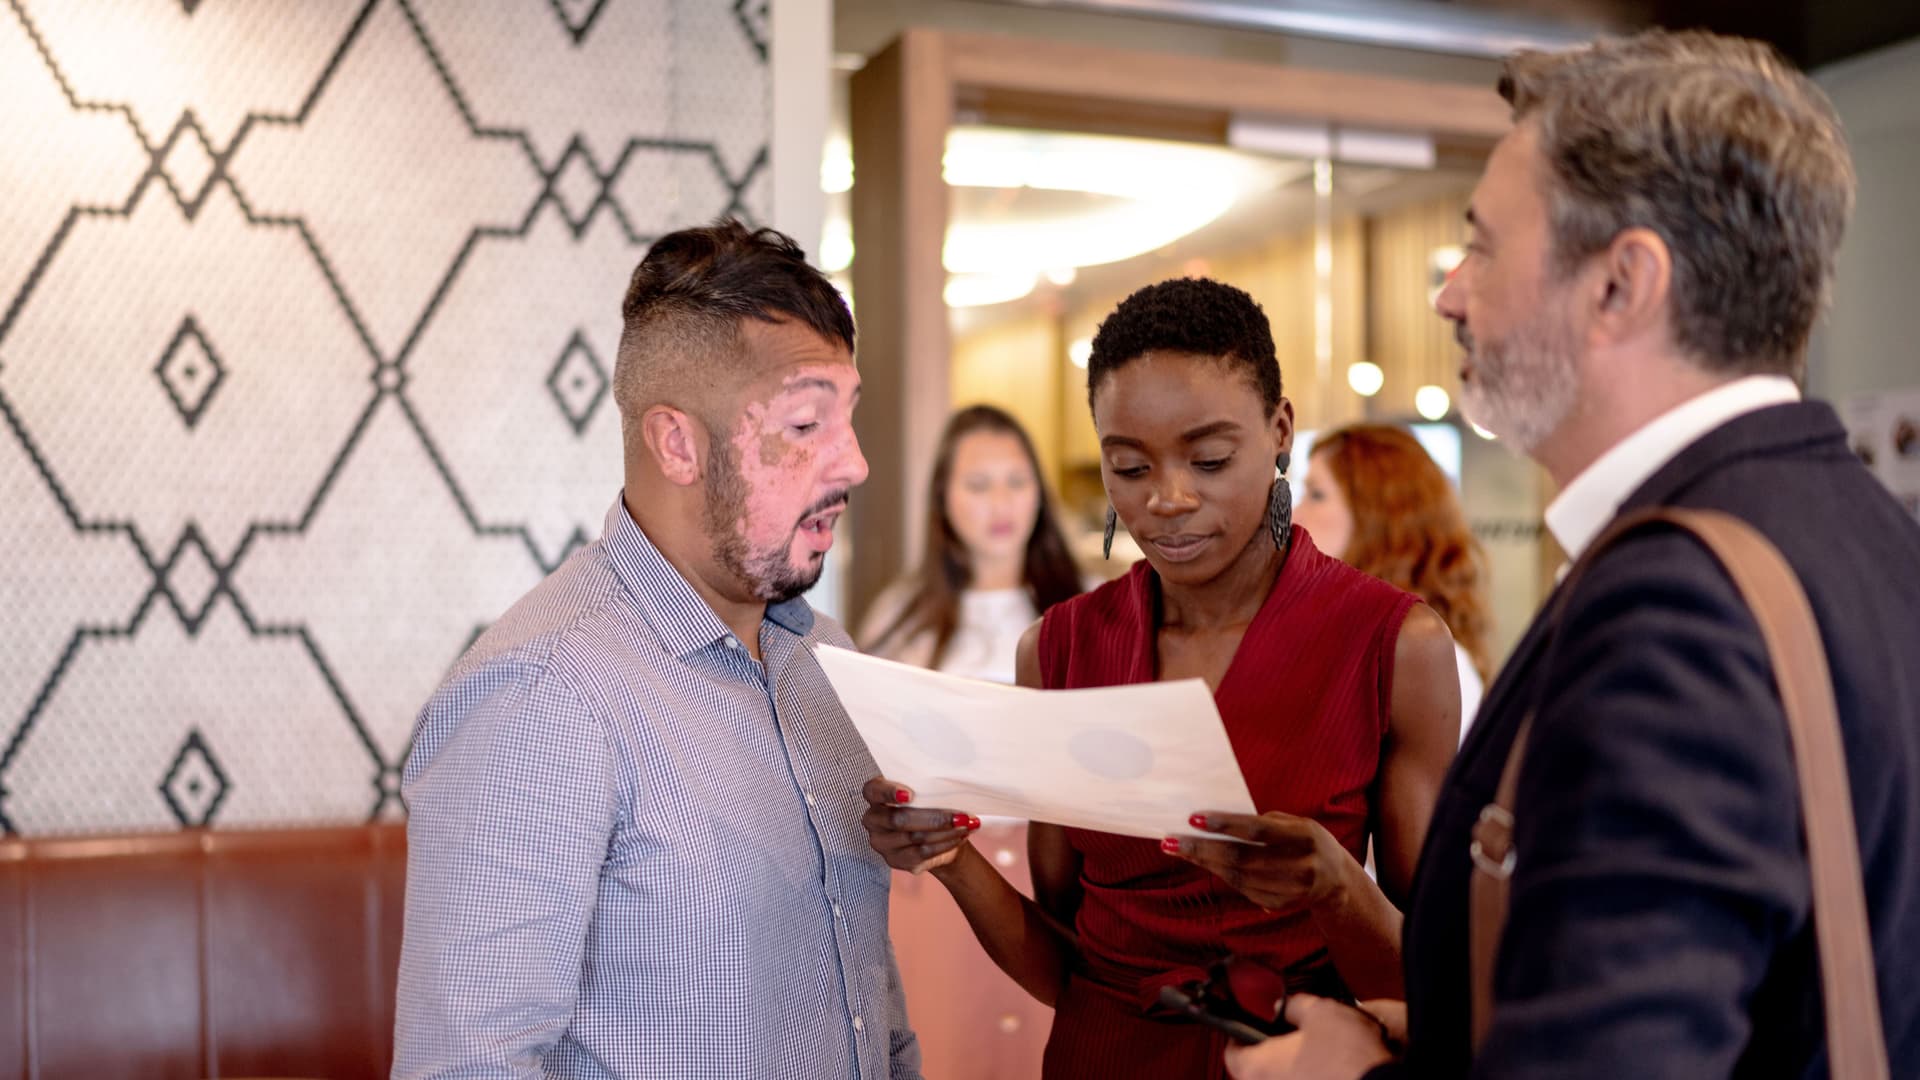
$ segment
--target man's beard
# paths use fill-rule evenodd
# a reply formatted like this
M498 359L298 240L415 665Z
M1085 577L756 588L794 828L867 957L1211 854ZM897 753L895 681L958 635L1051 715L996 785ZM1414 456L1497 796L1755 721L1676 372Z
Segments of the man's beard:
M1543 308L1501 341L1476 343L1464 324L1456 325L1456 338L1469 355L1472 375L1461 386L1462 412L1475 424L1511 442L1524 452L1532 453L1562 425L1575 406L1580 391L1572 333L1550 308Z
M717 436L711 436L703 525L721 567L744 585L756 600L775 605L801 596L815 585L825 569L824 557L809 567L795 568L790 557L792 542L802 520L846 502L846 491L836 492L806 510L778 544L761 550L751 549L742 531L747 517L747 488L731 446Z

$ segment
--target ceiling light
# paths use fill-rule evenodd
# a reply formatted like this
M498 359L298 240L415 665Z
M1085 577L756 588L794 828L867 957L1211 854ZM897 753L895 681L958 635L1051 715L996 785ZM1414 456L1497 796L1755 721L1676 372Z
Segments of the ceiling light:
M1437 151L1432 137L1425 135L1378 131L1293 122L1254 115L1236 115L1229 120L1226 142L1233 147L1286 158L1328 159L1344 163L1411 169L1433 169L1436 163Z
M1351 388L1358 394L1364 397L1372 397L1382 389L1384 384L1384 373L1378 365L1371 362L1361 361L1350 365L1348 373L1348 381Z
M837 133L829 136L823 151L821 166L821 188L824 193L835 194L847 192L853 187L854 171L850 142L846 136Z
M1425 170L1435 168L1437 156L1434 140L1429 136L1342 128L1335 131L1333 139L1333 156L1337 161L1407 169Z
M975 273L950 275L944 289L944 300L949 307L961 308L986 306L1014 301L1029 295L1037 285L1038 275L1033 273L1012 272L1008 273Z
M1192 200L1128 201L1069 216L1006 222L955 222L948 230L943 255L944 267L954 273L988 272L1018 268L1037 274L1059 265L1092 266L1122 261L1159 249L1216 220L1233 204L1232 194L1198 192Z
M1420 415L1429 421L1437 421L1446 416L1451 406L1450 396L1445 389L1436 385L1423 385L1415 392L1415 406Z
M1105 195L1084 212L1050 216L1036 220L956 221L949 226L943 253L944 265L952 273L1031 271L1036 275L1065 268L1114 263L1159 249L1216 220L1246 192L1280 186L1303 166L1263 161L1224 148L1158 140L970 126L949 131L942 171L948 185L1006 190L1031 189Z
M1331 156L1333 148L1331 129L1323 124L1304 124L1235 114L1229 121L1227 141L1230 146L1281 157L1314 159Z
M999 221L955 220L949 226L943 250L943 265L952 274L993 274L1003 279L1003 291L1012 287L1008 275L1032 273L1064 288L1076 278L1076 268L1118 262L1160 249L1217 220L1244 194L1283 187L1305 173L1310 165L1259 158L1222 147L1160 140L962 125L949 131L943 162L943 177L950 186L1006 190L1030 189L1092 194L1087 211ZM829 195L849 191L854 182L850 143L837 133L826 141L821 168L821 188ZM851 241L828 235L821 256L851 259Z
M1197 188L1208 191L1236 190L1267 172L1266 163L1219 147L1163 140L961 125L950 130L943 159L943 177L950 185L993 188L1031 188L1092 193L1135 199L1182 195Z
M854 256L854 246L850 223L844 218L831 218L823 223L819 257L820 268L831 275L845 270L850 266Z
M1070 343L1067 350L1069 359L1073 366L1084 371L1089 365L1093 347L1091 339L1085 338L1079 338Z

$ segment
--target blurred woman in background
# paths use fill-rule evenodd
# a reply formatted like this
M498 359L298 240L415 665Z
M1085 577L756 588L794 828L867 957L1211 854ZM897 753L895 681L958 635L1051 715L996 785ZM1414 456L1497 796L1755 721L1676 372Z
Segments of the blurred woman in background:
M858 636L863 649L876 655L946 672L1013 683L1015 654L1021 634L1050 606L1082 592L1080 576L1055 519L1029 436L1012 416L993 406L975 405L954 413L942 434L929 487L925 549L917 570L882 592L869 609Z
M1445 622L1454 639L1461 689L1462 736L1477 711L1491 667L1488 643L1490 628L1482 554L1467 525L1457 494L1447 477L1411 433L1401 427L1363 424L1339 429L1318 438L1312 445L1302 501L1294 520L1307 528L1320 548L1364 572L1418 596Z

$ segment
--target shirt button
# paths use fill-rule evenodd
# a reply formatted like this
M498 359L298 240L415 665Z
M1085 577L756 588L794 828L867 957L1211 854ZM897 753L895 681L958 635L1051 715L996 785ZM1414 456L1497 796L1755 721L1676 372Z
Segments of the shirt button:
M842 907L839 903L835 902L831 904L831 910L835 917L844 919L844 915Z
M724 638L725 645L731 649L740 649L740 641L734 636L730 634Z
M864 1022L862 1016L855 1015L852 1020L852 1026L856 1032L864 1032Z
M804 796L806 804L810 807L815 807L817 804L815 797L811 792L806 792Z

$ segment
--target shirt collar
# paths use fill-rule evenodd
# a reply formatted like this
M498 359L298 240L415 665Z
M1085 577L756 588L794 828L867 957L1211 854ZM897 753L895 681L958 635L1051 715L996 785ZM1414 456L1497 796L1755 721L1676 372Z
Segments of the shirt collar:
M626 509L623 492L606 515L602 544L615 570L668 650L681 659L713 644L731 639L732 631L670 561L651 542ZM803 596L767 607L765 619L798 637L805 637L814 628L814 612Z
M1692 398L1647 423L1601 455L1564 488L1545 511L1545 523L1571 562L1577 558L1614 516L1625 500L1657 471L1702 436L1741 415L1775 405L1800 401L1800 390L1790 377L1771 375L1755 375L1738 378Z

